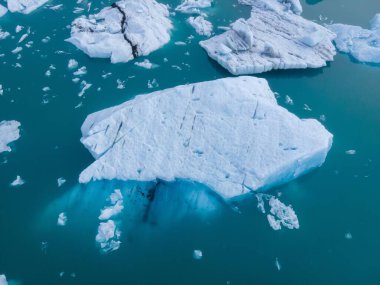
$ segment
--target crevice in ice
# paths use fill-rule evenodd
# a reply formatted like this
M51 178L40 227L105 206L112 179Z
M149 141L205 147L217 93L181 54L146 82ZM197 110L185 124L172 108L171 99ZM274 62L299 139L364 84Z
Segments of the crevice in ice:
M134 45L131 40L127 37L125 30L126 30L127 22L127 18L125 12L121 9L120 5L119 7L116 3L114 3L110 6L117 9L122 15L121 26L121 30L123 34L124 39L126 40L131 47L133 57L135 58L139 55L138 52L137 45Z

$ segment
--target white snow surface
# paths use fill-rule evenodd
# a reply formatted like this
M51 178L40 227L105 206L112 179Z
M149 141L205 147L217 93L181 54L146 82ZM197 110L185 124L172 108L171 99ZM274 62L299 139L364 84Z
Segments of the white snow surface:
M180 86L137 97L121 105L89 115L82 126L82 142L97 160L82 172L79 179L82 184L94 180L111 179L146 181L162 180L171 181L178 179L195 181L208 186L225 198L230 198L259 189L266 189L289 181L322 164L332 144L332 135L315 119L302 120L278 105L274 95L265 79L243 76Z
M199 35L208 36L208 37L211 36L213 30L213 26L212 23L207 20L202 16L199 16L195 17L189 17L187 20L187 21L195 30Z
M205 49L209 56L234 75L261 73L275 69L293 69L318 68L326 65L326 61L332 61L336 53L335 48L332 42L335 36L331 31L288 10L279 9L276 5L284 6L275 0L265 1L258 0L254 1L250 1L253 8L249 19L239 19L231 25L231 29L221 34L199 43ZM268 3L277 4L273 6Z
M349 53L352 57L361 62L372 63L380 63L380 14L376 14L370 22L370 29L365 29L361 27L357 26L348 25L342 24L334 24L326 26L331 30L338 35L334 41L338 50L345 53Z
M88 17L82 16L73 21L71 29L71 36L67 41L73 44L91 57L100 58L110 58L112 63L127 62L138 56L145 56L158 49L170 41L170 32L173 27L169 15L168 7L153 0L122 0L109 7L104 8L97 14Z
M19 128L22 125L17 121L1 121L0 124L0 153L5 152L11 152L11 148L7 145L10 143L19 139L20 135Z
M188 14L201 14L201 9L207 8L211 7L213 1L211 0L183 0L181 4L176 7L175 10L181 13Z
M7 0L7 4L9 11L13 12L17 12L25 14L28 14L48 2L50 0Z

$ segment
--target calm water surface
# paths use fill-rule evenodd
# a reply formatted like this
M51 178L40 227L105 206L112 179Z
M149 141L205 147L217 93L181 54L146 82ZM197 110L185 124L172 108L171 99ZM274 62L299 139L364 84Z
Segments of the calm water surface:
M195 32L184 23L185 15L173 16L175 27L171 42L149 56L150 61L161 66L152 70L141 69L132 63L112 65L108 60L91 59L63 40L69 36L68 26L77 15L72 12L75 6L88 6L86 1L79 5L72 1L58 11L42 8L27 16L7 13L0 21L0 26L14 36L0 42L0 53L4 53L0 63L0 82L5 90L0 99L0 120L19 120L22 125L22 138L13 145L13 152L0 155L0 271L11 280L26 284L243 284L380 284L380 214L378 207L380 196L380 67L361 64L340 53L326 68L312 70L271 72L259 76L268 79L273 90L279 93L279 103L302 118L325 118L324 124L334 135L334 145L324 166L310 174L271 192L280 195L283 202L293 205L301 224L300 230L274 231L270 228L265 217L257 210L255 198L244 200L233 210L202 186L184 182L161 185L155 200L146 215L147 201L129 190L150 185L114 181L81 186L77 184L78 174L94 160L80 143L80 126L88 114L123 102L138 94L182 84L225 77L230 75L212 61L198 45L199 37L188 39ZM320 1L304 0L304 17L319 21L319 15L329 18L324 22L334 21L366 26L375 13L380 12L380 2L373 0L328 0ZM125 211L120 219L122 248L109 254L101 254L95 242L99 210L107 204L106 198L116 186L126 193ZM239 17L249 17L249 9L232 0L216 0L209 17L215 26L225 26ZM83 98L78 97L80 85L72 82L73 76L67 65L69 58L75 59L89 71L81 78L92 85ZM19 59L11 51L29 26L32 33L26 41L34 41L32 48L24 48ZM66 210L69 220L66 227L56 227L57 215ZM27 184L15 189L8 186L20 174ZM92 1L91 12L107 5L112 1ZM192 256L194 249L202 249L203 259L195 260ZM59 176L68 180L61 188L56 185ZM117 89L117 79L125 82L125 89ZM152 89L148 89L148 80L158 82ZM286 104L286 94L293 99L294 105ZM24 26L24 30L16 34L15 25ZM346 155L346 150L356 149L356 155ZM282 266L279 272L275 265L276 257ZM54 64L50 78L44 74ZM165 0L174 7L179 1ZM187 45L175 45L175 41L185 41ZM48 5L57 5L62 1L54 0ZM46 86L51 87L49 93L41 90ZM48 36L50 40L46 43L40 41ZM101 75L113 73L105 79ZM349 232L353 239L345 238Z

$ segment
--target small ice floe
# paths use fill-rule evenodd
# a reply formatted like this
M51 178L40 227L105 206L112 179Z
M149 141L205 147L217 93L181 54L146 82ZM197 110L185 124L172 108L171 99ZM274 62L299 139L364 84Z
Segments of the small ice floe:
M121 213L124 208L122 199L118 201L115 203L116 204L105 208L101 210L101 213L99 217L99 220L107 220L111 218L112 217L116 216Z
M73 73L74 76L79 76L87 74L87 68L84 66L82 66L82 67L78 69L78 70Z
M294 105L293 99L288 95L286 95L285 99L285 103L289 105Z
M347 240L351 240L352 238L352 234L349 232L348 231L345 235L345 237Z
M148 80L147 86L149 89L154 88L160 87L159 86L159 85L156 79L155 78L151 80Z
M21 47L17 47L11 51L13 54L16 54L22 51L24 49Z
M23 42L29 35L28 33L24 34L20 37L20 38L18 42L19 43Z
M193 251L193 258L197 260L198 260L202 259L203 255L202 251L198 249L197 249Z
M117 79L117 89L125 89L125 81L121 80L122 79Z
M123 199L123 196L120 190L121 189L115 189L113 193L110 195L109 199L111 204L115 204L119 201Z
M44 92L49 92L51 90L50 87L46 86L47 87L43 87L42 90Z
M278 199L274 197L271 197L269 201L269 206L271 207L270 212L271 213L267 215L268 221L271 227L275 230L280 230L282 225L283 226L289 229L298 229L299 227L299 223L298 218L293 209L291 205L287 206L284 204Z
M74 69L78 67L78 62L74 59L69 59L68 64L68 68L70 69Z
M80 78L74 78L73 77L72 82L77 83L80 81Z
M67 222L68 218L67 219L66 213L62 212L63 213L60 213L58 217L57 224L59 226L65 226Z
M0 40L3 40L10 36L10 33L6 31L3 31L0 26Z
M49 36L47 36L40 41L44 43L45 43L45 44L49 42L51 39Z
M5 152L11 152L11 148L7 145L19 139L20 138L20 134L19 127L22 125L17 121L1 121L0 124L0 153Z
M275 265L278 271L282 270L281 269L281 265L277 257L276 256Z
M358 26L347 25L343 24L334 24L326 26L337 35L334 41L338 50L342 52L350 54L352 57L361 62L374 63L380 63L380 14L376 14L370 22L370 29L365 29Z
M64 4L57 4L59 5L51 6L48 8L52 10L54 11L57 11L62 9L63 5Z
M181 41L177 41L173 44L180 46L184 46L187 45L186 42Z
M112 73L110 72L106 73L105 72L102 76L103 79L106 79L112 75Z
M3 87L1 83L0 85L0 95L1 97L4 93Z
M18 33L22 31L24 27L19 25L17 25L15 29L15 32Z
M51 75L51 70L47 70L45 73L46 78L47 77L50 77Z
M119 249L120 247L121 242L119 240L121 232L117 229L115 222L113 220L109 220L106 222L99 223L98 232L95 239L98 244L99 244L100 248L103 253L107 253Z
M25 182L22 178L20 178L22 177L17 175L15 180L9 184L11 185L9 186L16 187L21 186L26 183Z
M213 26L212 23L207 20L202 16L197 16L199 17L190 17L187 19L187 23L191 25L199 35L206 36L208 37L211 36L213 30Z
M350 155L355 155L356 154L356 150L352 149L345 151L345 154Z
M145 61L139 62L135 62L135 65L146 69L151 69L157 66L153 64L147 59L143 60Z
M82 97L86 91L87 90L93 85L89 83L87 83L87 82L83 80L81 83L82 89L78 95L80 97Z
M58 178L57 181L58 187L61 187L66 181L67 180L62 177Z
M8 285L8 283L5 275L1 274L0 277L0 285Z

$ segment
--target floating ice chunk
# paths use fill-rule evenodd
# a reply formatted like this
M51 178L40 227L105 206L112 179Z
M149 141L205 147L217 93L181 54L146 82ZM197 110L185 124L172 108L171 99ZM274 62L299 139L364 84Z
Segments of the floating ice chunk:
M82 66L82 67L78 69L78 70L73 73L73 75L78 76L84 75L87 74L87 70L85 66Z
M208 36L208 37L211 36L213 28L213 27L212 23L208 21L202 16L197 16L199 17L189 17L187 20L187 21L196 31L199 35Z
M349 232L348 231L345 235L345 237L347 240L351 240L352 238L352 234Z
M78 95L80 97L81 97L85 94L86 90L88 90L92 85L92 84L85 82L87 81L82 81L81 84L83 86L82 89Z
M0 285L8 285L8 283L5 275L0 275Z
M60 213L58 217L57 224L59 226L65 226L67 222L68 218L67 219L66 213L62 212L63 213Z
M0 3L0 18L5 15L8 11L8 9L2 5ZM1 281L0 283L1 285Z
M47 2L49 1L47 0L7 0L8 7L9 11L13 12L17 12L25 14L28 14L41 6Z
M121 80L122 79L117 79L117 89L125 89L125 81Z
M16 176L16 179L12 182L11 182L10 186L14 187L21 186L26 183L25 182L21 177L22 176Z
M58 178L57 181L58 187L61 187L66 181L67 180L62 177Z
M202 251L198 249L197 249L193 251L193 258L197 260L198 260L202 259L203 255Z
M109 199L112 205L116 204L119 201L123 199L123 196L120 190L121 189L115 189L113 193L110 195Z
M352 149L351 150L347 150L345 153L348 155L355 155L356 154L356 150Z
M175 10L182 13L191 14L201 14L201 10L200 9L211 7L212 3L212 0L183 0L183 1L180 5L175 8Z
M62 9L63 5L64 4L57 4L59 5L51 6L48 8L52 10L55 11Z
M209 187L225 197L229 198L260 189L266 189L289 181L323 164L332 143L332 135L316 120L302 120L278 105L273 93L264 79L243 76L235 78L228 78L207 82L185 85L137 97L121 105L95 113L87 117L82 127L82 137L81 141L97 160L80 174L79 182L86 183L92 180L110 179L150 181L158 178L167 181L178 179L196 181Z
M121 213L124 208L123 204L122 206L123 201L122 200L118 200L115 205L107 207L101 210L101 213L99 217L99 220L107 220Z
M10 33L6 31L3 31L1 27L0 28L0 40L3 40L10 36Z
M289 69L318 68L326 65L326 61L332 61L336 52L332 41L335 36L332 32L327 29L292 12L273 9L268 3L274 2L278 4L277 0L272 0L264 3L260 0L252 1L253 8L249 20L239 19L231 25L231 29L222 34L200 42L200 45L205 49L209 56L234 75L259 73L277 69Z
M145 56L160 48L170 40L170 31L172 28L172 24L169 18L169 12L167 6L159 3L154 0L123 0L115 3L108 7L103 9L97 14L91 15L87 18L82 16L78 18L72 23L71 36L67 41L73 44L91 57L102 58L110 58L112 63L125 62L129 61L139 56Z
M299 227L299 222L296 214L291 206L287 206L284 204L278 199L274 197L271 197L269 201L269 205L271 208L270 210L271 216L270 213L267 217L269 222L271 226L274 230L280 230L282 225L283 226L289 229L298 229Z
M278 271L282 270L281 269L281 265L277 257L276 256L275 265Z
M139 62L135 62L135 65L146 69L151 69L155 67L157 65L152 64L148 59L143 60L145 61Z
M120 236L120 232L117 229L114 221L110 220L109 221L100 223L98 228L98 232L96 236L96 241L100 246L101 250L105 253L116 250L120 247L120 241L118 240Z
M18 140L20 137L20 133L19 128L21 125L19 122L15 121L1 121L0 124L0 153L5 152L11 152L11 148L7 145L14 141Z
M22 51L23 48L21 47L17 47L11 51L13 54L16 54Z
M68 63L68 68L70 69L74 69L78 67L78 62L74 59L70 59Z
M359 61L369 63L380 63L380 14L377 14L370 22L370 29L364 29L358 26L354 26L342 24L334 24L326 26L331 30L338 35L334 41L338 50L345 53L349 53L352 57Z
M0 95L1 97L4 93L3 87L1 83L0 85Z
M24 27L19 25L17 25L15 29L15 32L18 33L23 30Z

